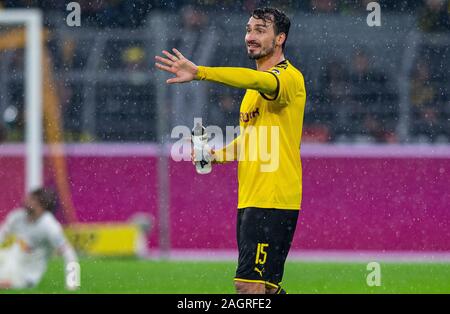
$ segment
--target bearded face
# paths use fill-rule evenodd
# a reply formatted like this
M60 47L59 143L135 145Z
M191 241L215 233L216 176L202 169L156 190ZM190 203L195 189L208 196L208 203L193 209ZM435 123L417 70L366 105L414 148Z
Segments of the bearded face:
M267 20L257 19L251 17L247 25L246 29L246 33L245 40L247 48L247 53L249 58L255 60L268 56L274 53L276 46L276 36L273 23Z

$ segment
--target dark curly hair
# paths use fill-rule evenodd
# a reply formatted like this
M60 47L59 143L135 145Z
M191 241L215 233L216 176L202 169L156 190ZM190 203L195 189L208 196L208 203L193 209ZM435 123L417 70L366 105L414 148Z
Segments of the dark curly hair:
M36 199L39 203L45 210L53 213L56 210L57 206L57 197L56 193L52 190L47 188L39 188L35 190L33 190L30 194L31 196Z
M288 35L291 23L289 18L285 13L278 9L270 7L265 7L263 8L258 8L253 11L251 16L256 19L261 19L265 22L272 22L274 26L274 30L276 35L283 33L285 34L286 38L282 45L282 49L284 50Z

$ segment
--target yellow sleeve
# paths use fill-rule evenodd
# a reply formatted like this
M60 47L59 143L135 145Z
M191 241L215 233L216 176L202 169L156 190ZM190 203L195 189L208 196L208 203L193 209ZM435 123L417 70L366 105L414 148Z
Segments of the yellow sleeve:
M256 90L262 93L270 95L276 95L279 87L279 83L276 76L269 72L257 71L252 69L235 67L212 67L198 66L198 71L196 77L197 80L206 80L227 85L238 88Z
M285 68L276 66L271 69L267 71L276 77L275 78L278 82L278 89L274 96L273 94L260 93L263 98L274 103L280 106L286 106L289 102L292 97L293 97L292 93L295 93L298 89L298 82L291 77Z
M216 150L214 155L215 157L215 162L221 164L228 162L237 160L238 158L238 149L240 149L240 140L241 136L238 136L231 142L227 145L223 147L220 149Z

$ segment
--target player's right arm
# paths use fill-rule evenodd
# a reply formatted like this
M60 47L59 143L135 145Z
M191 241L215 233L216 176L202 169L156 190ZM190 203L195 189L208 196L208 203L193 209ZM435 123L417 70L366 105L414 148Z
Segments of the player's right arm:
M237 67L212 67L198 66L183 56L177 49L173 49L174 55L164 50L163 54L167 57L165 58L158 56L155 57L158 62L155 64L158 69L174 74L176 76L165 81L169 84L189 82L193 80L206 80L226 85L237 88L256 90L264 94L271 96L277 96L279 88L279 82L276 76L272 73L245 68Z

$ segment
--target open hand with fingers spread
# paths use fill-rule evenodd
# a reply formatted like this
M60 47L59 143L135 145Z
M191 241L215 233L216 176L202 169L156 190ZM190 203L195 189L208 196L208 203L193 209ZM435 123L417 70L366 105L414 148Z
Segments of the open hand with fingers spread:
M155 56L155 60L159 61L154 64L159 69L171 73L176 76L165 81L169 84L189 82L195 79L198 70L196 65L192 62L184 57L177 49L173 48L172 50L174 54L173 54L163 49L162 53L167 57Z

